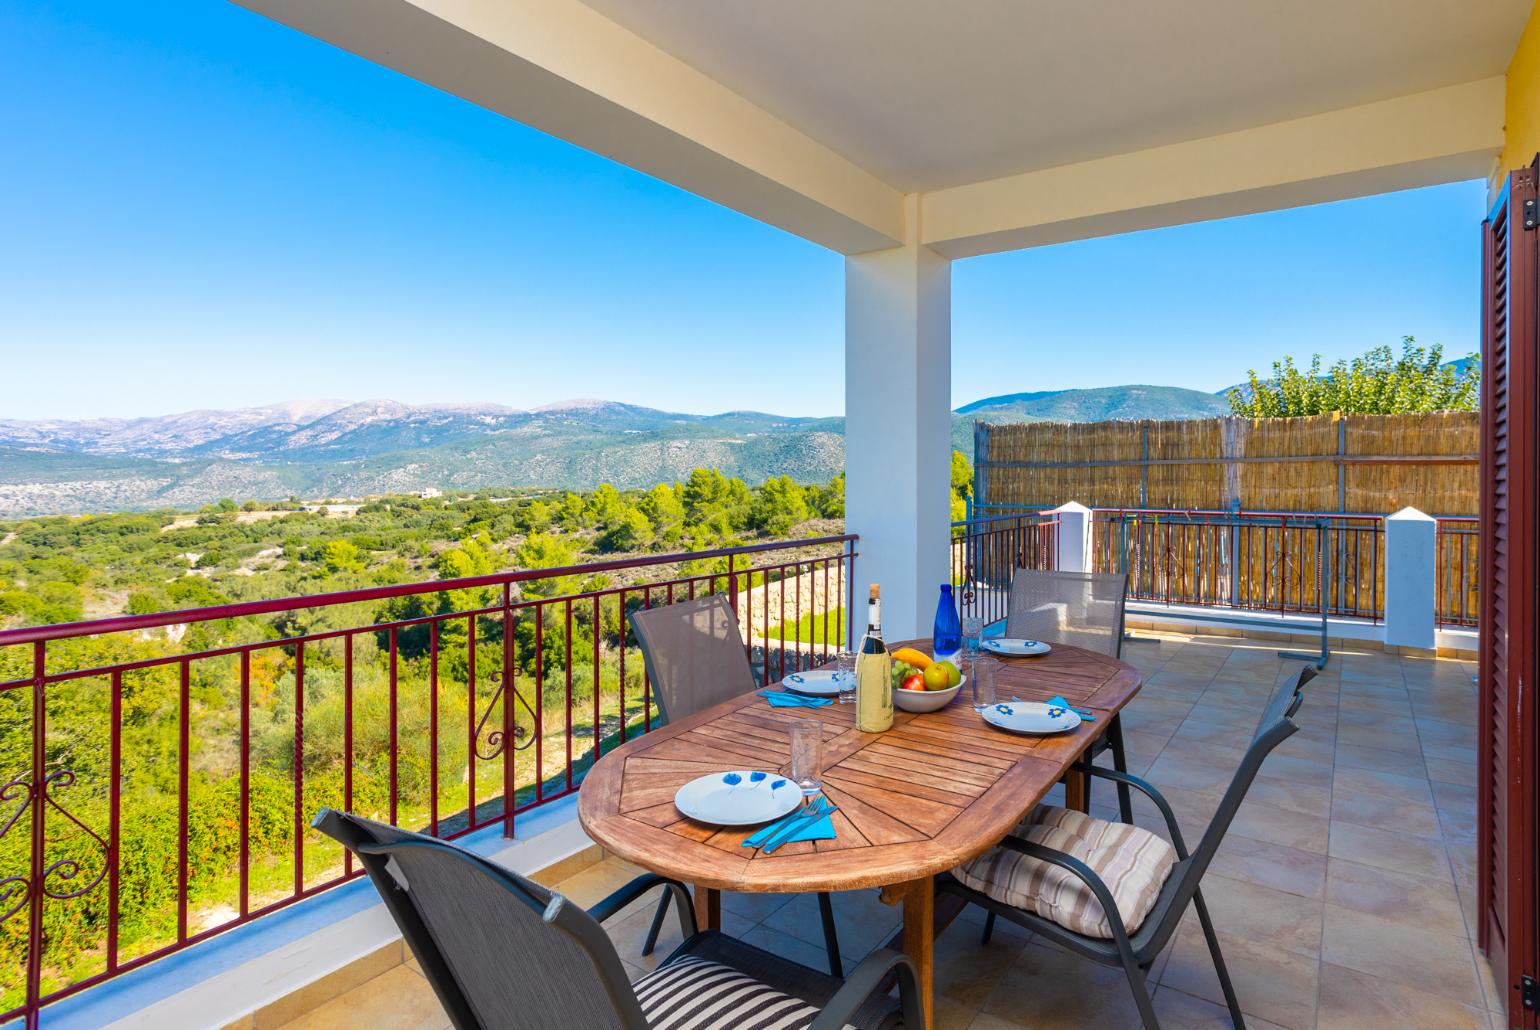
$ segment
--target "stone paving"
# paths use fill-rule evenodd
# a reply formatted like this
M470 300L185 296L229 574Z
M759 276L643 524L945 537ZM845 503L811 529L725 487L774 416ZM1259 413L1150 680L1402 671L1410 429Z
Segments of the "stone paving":
M1476 696L1470 663L1348 649L1313 682L1298 717L1302 729L1268 759L1203 883L1248 1024L1261 1030L1387 1026L1496 1030L1506 1024L1487 963L1475 946ZM1167 795L1191 844L1207 825L1274 684L1298 670L1267 640L1144 632L1126 645L1124 658L1143 669L1147 686L1124 715L1131 771L1145 776ZM937 942L936 1011L939 1030L1137 1026L1132 1000L1121 972L1096 966L1001 923L990 945L979 944L981 917L970 909ZM1153 970L1155 1008L1166 1028L1204 1028L1230 1025L1201 933L1190 915ZM441 1027L448 1022L411 962L325 1004L290 1027ZM825 965L814 897L730 894L723 899L725 931L819 969ZM852 964L892 934L898 915L869 891L834 895L842 949ZM624 961L639 976L678 943L675 923L651 960L639 955L653 906L641 903L608 926ZM639 872L611 857L554 885L580 904L592 904ZM1115 819L1113 791L1103 782L1093 792L1092 812ZM1136 822L1163 833L1160 815L1147 802L1136 808Z

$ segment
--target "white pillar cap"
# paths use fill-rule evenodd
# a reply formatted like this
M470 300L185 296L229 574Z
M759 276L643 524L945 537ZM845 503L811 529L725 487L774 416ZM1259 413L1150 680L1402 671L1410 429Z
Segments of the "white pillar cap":
M1414 507L1408 506L1386 517L1387 521L1393 520L1402 521L1423 521L1432 522L1437 520Z

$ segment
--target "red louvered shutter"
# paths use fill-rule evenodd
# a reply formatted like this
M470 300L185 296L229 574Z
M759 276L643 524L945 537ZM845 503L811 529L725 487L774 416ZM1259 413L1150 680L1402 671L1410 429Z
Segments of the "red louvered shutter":
M1478 902L1480 943L1491 959L1495 978L1506 988L1510 1027L1536 1029L1536 1009L1526 1006L1525 978L1535 976L1540 939L1536 882L1540 875L1536 780L1540 765L1535 704L1537 621L1540 616L1540 440L1540 398L1537 394L1540 346L1537 316L1540 294L1540 230L1534 228L1537 166L1514 172L1484 228L1483 268L1482 463L1482 580L1480 646L1480 767L1478 771Z

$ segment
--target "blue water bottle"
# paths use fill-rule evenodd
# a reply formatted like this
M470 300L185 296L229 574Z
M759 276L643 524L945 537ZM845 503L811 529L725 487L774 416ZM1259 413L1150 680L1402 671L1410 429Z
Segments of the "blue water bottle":
M941 585L933 632L933 650L936 660L952 659L961 649L961 623L951 584Z

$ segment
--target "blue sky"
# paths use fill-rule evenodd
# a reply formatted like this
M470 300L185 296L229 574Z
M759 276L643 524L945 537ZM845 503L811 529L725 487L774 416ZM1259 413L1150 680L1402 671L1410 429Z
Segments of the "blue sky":
M793 414L835 414L843 408L841 257L218 1L8 0L0 9L0 315L5 381L0 417L51 418L136 415L314 397L497 402L520 407L593 396L698 413L747 407ZM967 260L953 266L954 404L1001 392L1145 382L1217 390L1285 352L1343 357L1411 333L1459 355L1476 348L1482 183L1468 184Z

